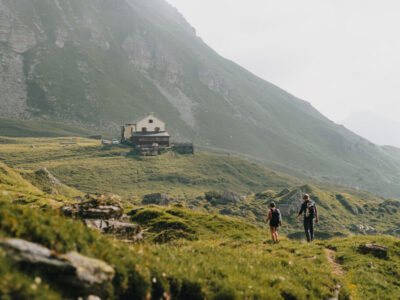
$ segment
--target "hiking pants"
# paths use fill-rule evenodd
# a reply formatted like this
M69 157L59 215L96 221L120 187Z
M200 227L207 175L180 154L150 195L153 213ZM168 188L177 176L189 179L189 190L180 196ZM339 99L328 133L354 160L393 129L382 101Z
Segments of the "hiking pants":
M304 221L304 227L307 240L309 242L313 241L314 237L314 222L313 218L305 218Z

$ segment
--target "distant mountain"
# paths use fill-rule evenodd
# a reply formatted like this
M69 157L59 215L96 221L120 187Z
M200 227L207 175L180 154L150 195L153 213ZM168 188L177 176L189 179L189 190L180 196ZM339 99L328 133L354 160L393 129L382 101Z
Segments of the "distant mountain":
M18 0L0 0L0 117L59 121L101 131L120 133L117 126L147 112L154 112L167 123L175 140L193 140L197 145L217 151L226 151L247 156L275 169L299 176L338 183L369 190L383 195L400 197L400 159L390 151L373 144L325 118L308 103L259 78L232 62L221 57L211 49L197 36L195 31L176 10L163 0Z
M400 122L390 120L372 112L364 111L352 114L342 122L347 128L362 136L379 145L388 145L395 146L400 148Z

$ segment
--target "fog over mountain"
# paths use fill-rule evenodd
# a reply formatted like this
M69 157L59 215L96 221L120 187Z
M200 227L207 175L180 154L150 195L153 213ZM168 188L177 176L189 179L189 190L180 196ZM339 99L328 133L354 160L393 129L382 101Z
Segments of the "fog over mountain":
M367 111L363 111L352 114L342 122L347 128L360 135L379 145L388 145L395 146L400 148L400 122L397 122L384 117L376 113L371 112Z
M266 0L215 0L167 0L181 11L203 39L220 54L236 62L263 78L278 85L296 96L307 100L323 114L336 122L340 122L353 112L366 111L373 111L387 118L396 120L400 114L400 87L398 80L400 73L400 39L396 38L400 27L400 1L394 0L379 1L375 0L282 0L278 1Z

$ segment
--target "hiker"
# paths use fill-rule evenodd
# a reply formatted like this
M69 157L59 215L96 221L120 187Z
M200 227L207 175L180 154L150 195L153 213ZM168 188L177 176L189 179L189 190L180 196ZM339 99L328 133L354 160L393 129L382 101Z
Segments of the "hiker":
M304 194L303 199L304 201L299 212L297 216L297 218L302 214L304 213L304 228L307 240L307 242L312 242L314 238L314 217L317 224L319 222L317 209L315 204L314 202L310 200L310 196L308 194Z
M272 202L271 204L270 202L270 207L266 220L267 224L269 220L270 226L270 230L273 242L278 244L279 240L278 237L277 228L282 225L282 219L281 214L279 210L276 206L274 202Z

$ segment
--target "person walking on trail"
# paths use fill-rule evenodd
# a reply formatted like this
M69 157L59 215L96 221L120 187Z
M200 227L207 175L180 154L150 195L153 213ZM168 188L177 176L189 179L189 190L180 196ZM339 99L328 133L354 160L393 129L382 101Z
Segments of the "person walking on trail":
M297 216L297 218L302 214L304 213L304 228L306 236L308 242L312 242L314 238L314 217L317 224L319 221L318 216L318 212L316 206L314 202L310 200L310 196L308 194L304 194L303 199L304 201L299 212Z
M270 207L266 220L267 224L269 220L271 236L274 243L278 243L279 241L277 230L278 227L282 225L282 219L280 211L276 206L274 202L272 202L271 204L270 202Z

